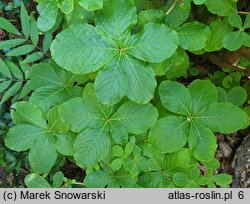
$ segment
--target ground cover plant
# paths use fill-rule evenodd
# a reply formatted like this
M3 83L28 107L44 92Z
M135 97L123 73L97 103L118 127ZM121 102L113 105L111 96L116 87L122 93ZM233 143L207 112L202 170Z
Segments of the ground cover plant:
M38 0L36 1L18 1L1 3L0 32L0 103L3 110L0 122L1 132L0 163L5 170L18 172L24 168L26 176L24 182L27 187L166 187L229 187L233 178L226 170L219 171L223 165L217 155L219 146L218 135L238 134L242 139L249 131L250 99L250 47L250 5L248 1L240 0L95 0Z

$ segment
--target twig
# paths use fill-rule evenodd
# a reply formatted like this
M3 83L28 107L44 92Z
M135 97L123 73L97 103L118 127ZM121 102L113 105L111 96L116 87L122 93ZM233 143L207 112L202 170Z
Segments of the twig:
M179 1L180 0L175 0L173 4L171 6L166 13L167 16L174 8Z

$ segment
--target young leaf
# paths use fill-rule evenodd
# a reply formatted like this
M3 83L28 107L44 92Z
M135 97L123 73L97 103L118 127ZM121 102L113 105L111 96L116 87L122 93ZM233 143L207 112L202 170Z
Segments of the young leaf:
M30 174L25 177L25 181L24 181L27 187L30 188L51 188L51 186L43 177L33 173L31 174Z
M66 14L69 14L73 11L74 7L74 0L61 0L63 1L59 2L58 7L60 8L62 12Z
M247 93L245 89L241 87L237 86L239 87L235 87L231 89L228 93L227 100L227 102L232 103L234 105L239 106L243 105L243 104L247 99Z
M100 9L103 7L103 0L79 0L78 3L80 5L83 7L88 11L92 11Z
M11 24L8 20L2 17L0 17L0 28L6 30L7 32L15 34L20 35L20 33L16 28L16 27Z
M103 171L99 170L95 171L94 171L90 174L85 177L84 181L84 185L89 188L102 188L106 187L111 180L111 178L109 174Z
M239 30L239 31L234 32L230 33L225 36L223 44L224 44L224 47L230 51L234 51L240 48L242 45L244 41L244 32Z
M26 38L28 38L30 33L30 18L23 2L21 4L21 9L20 13L21 19L22 30Z
M242 28L242 22L243 24L241 17L240 16L236 14L233 14L229 16L229 22L232 26L237 28L240 29Z
M56 173L53 175L53 187L58 188L60 188L63 183L64 179L64 174L60 171Z

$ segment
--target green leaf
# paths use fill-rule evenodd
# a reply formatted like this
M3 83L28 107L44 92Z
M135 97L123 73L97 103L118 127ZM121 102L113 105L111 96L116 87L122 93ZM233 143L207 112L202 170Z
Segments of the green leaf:
M48 51L52 42L52 37L53 39L52 33L48 32L46 32L43 40L43 51L46 52Z
M128 49L127 53L141 60L154 63L161 62L170 57L174 54L178 46L178 38L176 32L166 26L162 24L159 24L149 23L142 27L144 28L138 34L134 35L132 35L131 39L128 44L126 49Z
M63 1L59 2L58 7L60 8L62 12L66 14L69 14L73 11L74 7L74 0L61 0Z
M219 19L215 21L213 21L210 25L211 33L211 37L207 44L207 45L205 48L206 51L210 52L219 50L223 48L223 41L226 35L232 32L233 31L233 27L227 22L229 21L225 19L223 20Z
M27 82L22 88L22 89L19 96L17 100L18 100L22 99L26 96L32 91L29 86Z
M56 173L53 175L53 187L58 188L60 188L63 183L64 179L64 174L60 171Z
M26 39L18 38L16 39L7 40L0 42L0 49L12 48L13 47L18 46L26 42Z
M163 118L157 121L153 127L151 129L149 133L149 141L159 149L161 153L171 153L179 150L186 144L187 140L187 132L188 122L184 118L175 116L171 116L169 117Z
M57 2L53 1L48 1L50 2L43 2L39 3L37 7L37 11L39 12L40 16L38 17L37 24L39 29L44 32L50 30L56 23L58 12Z
M245 126L248 122L248 118L246 113L242 110L236 106L233 105L229 103L224 103L220 102L222 103L214 103L210 104L207 108L200 112L195 120L196 120L202 123L213 131L226 134L229 134L239 130Z
M88 11L92 11L100 9L102 9L103 5L103 0L82 0L78 1L78 4L85 8Z
M157 85L157 83L154 76L154 72L152 68L148 65L145 63L139 61L134 58L129 56L130 55L125 55L124 61L123 62L124 66L123 68L125 71L127 75L128 81L128 88L126 94L127 97L131 100L138 103L147 103L152 99L154 94L155 88Z
M22 30L26 38L28 38L30 33L30 18L23 2L21 4L21 9L20 14L21 20Z
M143 174L142 174L139 179L138 184L143 187L146 188L155 188L159 187L159 185L162 179L162 173L160 172L147 172Z
M16 151L24 151L29 149L34 146L35 143L37 139L38 138L43 136L45 132L44 131L42 128L33 126L34 125L20 124L22 125L17 125L11 128L10 129L8 133L5 141L5 145L9 148ZM36 160L39 161L40 159Z
M119 157L123 157L124 155L124 151L121 146L117 145L115 145L114 147L113 145L112 151L115 156Z
M187 88L183 85L177 82L169 81L165 81L160 84L159 91L161 101L164 107L172 112L183 115L187 116L191 116L192 110L192 104L191 95Z
M228 93L227 100L227 102L234 104L232 105L240 106L244 104L244 103L247 99L247 93L245 89L239 86L237 87L235 87L231 89Z
M65 134L58 134L57 137L56 147L58 151L59 152L64 155L68 156L72 156L74 153L74 147L75 137L71 135Z
M218 95L218 102L226 102L227 100L227 95L226 91L222 88L221 87L217 87Z
M20 33L16 28L16 27L11 24L8 20L2 17L0 17L0 28L6 30L7 32L15 34L20 35Z
M39 38L39 33L36 20L34 16L35 15L32 15L30 21L30 34L31 40L34 46L37 46Z
M240 16L236 14L233 14L229 16L229 20L228 18L230 24L234 27L239 28L237 29L242 29L242 24L243 24L242 20Z
M95 115L92 113L90 111L83 101L82 98L74 98L62 104L59 108L59 113L62 120L62 121L70 127L70 130L74 131L78 133L82 131L84 129L95 125L92 124L98 123L98 119L100 118L95 118ZM84 117L81 116L85 115L84 116Z
M1 94L10 86L11 82L11 80L7 80L9 81L4 81L0 83L0 92Z
M142 10L138 15L138 20L137 25L140 27L148 23L154 22L155 23L163 23L164 19L165 19L166 15L163 11L155 9L150 9L148 10Z
M122 166L123 164L123 158L118 158L114 160L113 160L111 164L111 168L115 171L119 170Z
M34 62L39 60L43 58L44 54L43 52L35 52L27 56L24 60L19 63L21 64L25 64Z
M180 45L180 46L186 50L192 51L196 51L200 50L205 47L211 35L211 33L210 29L207 25L200 23L196 21L194 21L190 23L186 23L176 29L177 34L178 34Z
M102 36L93 26L86 24L81 24L76 26L71 27L63 31L56 37L51 46L51 50L53 59L61 66L65 69L77 74L81 74L88 73L96 71L102 67L112 58L116 55L116 49L115 45Z
M225 36L223 44L224 44L224 47L230 51L234 51L240 48L242 45L244 41L244 36L243 31L238 31L230 33Z
M110 132L112 136L112 139L118 144L123 144L128 142L128 132L125 127L122 126L124 125L117 123L110 123Z
M85 177L84 181L84 185L89 188L102 188L106 187L111 180L111 179L110 175L105 172L100 170L95 170L97 171L94 171L90 174Z
M183 173L179 172L178 171L175 175L174 173L173 180L174 182L177 186L182 187L187 186L190 182L189 178Z
M62 133L68 132L69 128L65 123L64 124L60 118L59 112L58 110L58 106L55 106L53 107L47 112L46 117L48 124L48 129L53 132Z
M45 112L49 110L49 108L55 105L58 105L72 98L81 96L82 94L82 88L78 87L79 86L73 87L69 87L53 85L48 85L50 86L46 86L39 88L34 92L32 94L29 100L37 105Z
M111 144L110 143L110 139L106 132L105 128L105 124L101 129L87 129L81 132L77 137L74 144L75 153L74 154L74 158L78 166L83 167L93 166L96 163L104 159L107 155L109 153Z
M19 102L15 103L12 107L11 116L15 124L27 124L36 126L41 128L45 128L47 127L47 123L41 111L37 106L30 102L26 102L22 101L24 102Z
M118 109L116 113L112 116L111 121L118 122L122 124L128 131L129 132L135 134L140 134L146 132L155 122L158 116L157 110L150 104L148 104L142 105L131 102L126 102Z
M40 137L39 137L36 142L32 146L29 153L29 159L32 170L36 173L40 174L45 173L50 170L55 163L57 158L57 153L55 145L55 140L52 135L44 135Z
M197 160L202 161L208 161L212 159L214 157L216 149L217 149L217 142L215 137L213 133L207 128L202 125L201 125L194 120L194 122L193 120L190 127L190 131L188 140L189 148L191 149L194 156Z
M219 16L229 16L237 12L236 4L237 3L231 0L215 0L217 1L211 0L207 0L205 4L210 12Z
M6 64L9 68L9 69L14 76L15 77L20 80L23 80L23 74L22 72L17 65L16 65L11 61L7 61L5 62Z
M99 72L96 78L95 83L95 92L97 97L103 104L107 104L112 105L120 101L121 99L125 94L128 88L128 80L127 76L125 72L121 67L125 65L122 65L122 64L124 60L123 60L121 55L119 55L114 58L110 64L106 65L106 67Z
M190 0L183 0L182 2L178 2L171 10L172 11L168 12L171 7L174 3L174 0L170 0L169 2L168 0L166 7L163 9L165 10L167 15L166 14L165 22L168 26L172 28L176 28L178 27L185 22L188 18L190 14L191 8Z
M24 181L27 187L30 188L51 188L51 186L47 181L46 179L41 176L38 175L33 173L31 174L30 174L26 176Z
M6 54L6 56L18 56L25 55L33 51L36 47L33 45L22 45L22 46L15 48Z
M189 172L191 168L197 166L197 161L193 156L191 150L187 148L182 148L180 150L170 154L167 154L163 163L163 167L165 171L169 172L169 174L171 174L177 172Z
M0 59L0 68L1 66L0 73L1 73L5 76L10 79L12 79L12 77L11 73L9 69L5 63L2 59L1 57Z
M223 174L216 174L218 175L214 175L213 174L212 179L217 185L224 186L228 185L232 183L232 177L231 175Z
M136 8L133 1L131 0L109 0L104 3L103 9L97 12L96 17L96 26L109 36L113 38L118 40L122 40L127 36L130 29L136 25L137 19L136 12Z
M22 82L16 82L12 87L7 90L3 96L1 101L0 104L2 104L7 101L10 97L14 96L20 89L22 86Z
M250 28L250 12L246 17L245 22L243 26L244 29Z
M217 90L215 86L211 81L207 80L194 80L188 87L188 88L190 92L192 100L193 114L197 114L200 110L206 107L210 104L214 102L217 102L218 95Z
M194 2L196 5L200 5L204 4L207 0L194 0Z
M64 85L64 79L56 71L50 64L44 63L40 63L32 66L30 75L30 79L29 84L32 89L34 89L34 90L44 86L53 85L61 86Z

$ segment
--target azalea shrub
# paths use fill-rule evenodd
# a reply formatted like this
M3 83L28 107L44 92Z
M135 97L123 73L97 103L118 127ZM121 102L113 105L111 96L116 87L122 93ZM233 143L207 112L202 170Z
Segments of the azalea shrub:
M0 60L0 82L1 104L10 103L11 117L14 125L10 128L4 140L7 148L14 151L27 153L30 174L25 177L26 187L71 187L75 184L88 187L228 187L233 178L225 173L217 173L220 163L215 156L218 145L215 135L219 133L225 135L244 130L249 126L250 56L241 50L250 48L250 10L249 1L225 0L173 0L161 1L135 0L36 0L36 10L29 10L22 1L20 5L20 28L8 18L0 17L0 28L6 33L6 37L0 44L2 56ZM82 178L69 179L63 174L62 167L68 161L82 169ZM223 53L230 54L237 58L232 61L220 57ZM201 66L198 60L204 57L209 58ZM229 63L220 64L221 59ZM214 60L217 56L219 63Z

